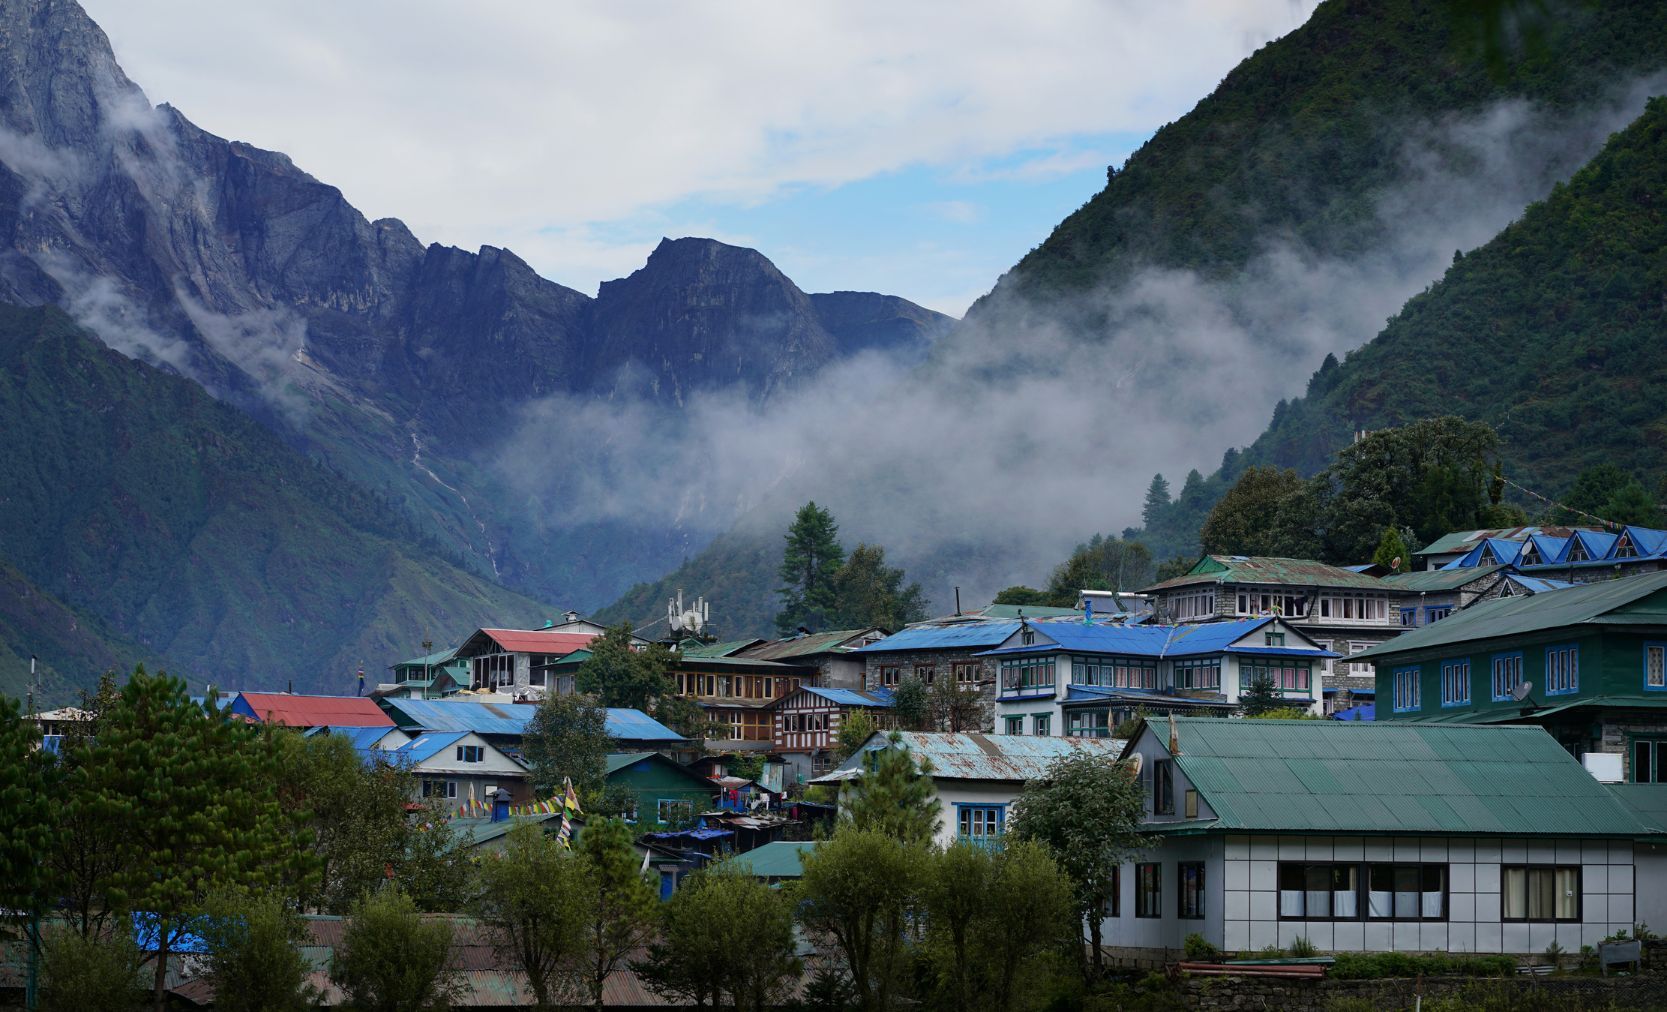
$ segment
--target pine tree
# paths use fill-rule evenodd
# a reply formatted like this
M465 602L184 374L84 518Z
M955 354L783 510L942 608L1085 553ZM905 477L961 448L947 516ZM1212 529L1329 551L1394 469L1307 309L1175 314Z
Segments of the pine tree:
M655 933L660 914L656 889L640 871L640 863L632 844L633 834L623 821L615 819L592 819L579 835L578 856L583 863L577 900L582 926L581 949L593 1008L602 1009L604 984L608 976L623 965L626 958L646 945Z
M1397 528L1390 526L1385 528L1371 562L1393 572L1409 572L1411 568L1410 554L1403 536Z
M1166 530L1169 512L1172 502L1169 484L1160 472L1154 476L1147 492L1142 512L1143 522L1147 535L1160 538Z
M889 747L873 752L870 764L861 777L848 783L846 797L841 807L841 823L856 830L878 832L908 844L929 844L938 830L938 808L928 762L918 765L899 734L893 731Z
M834 607L830 620L833 625L850 629L877 627L893 632L911 623L927 618L922 589L918 583L904 585L905 575L903 569L886 566L884 547L859 543L833 577Z
M834 577L844 562L844 551L837 539L838 526L831 513L811 501L799 510L785 538L784 556L778 574L783 586L777 591L784 605L776 620L779 631L786 636L801 627L815 629L825 627L835 608Z
M1248 717L1255 717L1283 706L1285 702L1269 677L1262 677L1251 682L1240 694L1239 703L1242 713Z

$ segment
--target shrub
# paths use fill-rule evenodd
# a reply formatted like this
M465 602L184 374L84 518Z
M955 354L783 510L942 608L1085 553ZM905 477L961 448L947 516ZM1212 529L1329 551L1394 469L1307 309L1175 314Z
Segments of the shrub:
M1319 951L1310 939L1305 936L1297 936L1292 942L1288 950L1290 957L1306 958L1315 956Z
M1200 933L1194 932L1187 935L1184 941L1184 952L1188 961L1214 961L1220 958L1222 952L1207 940Z
M1393 952L1379 953L1338 953L1329 972L1330 976L1340 979L1372 979L1396 977L1463 975L1482 977L1514 976L1517 963L1511 956L1497 955L1453 956L1434 954L1423 955Z
M104 940L84 938L72 930L49 935L45 940L41 971L41 998L39 1006L43 1012L83 1012L138 1009L144 1004L145 990L140 971L140 955L132 939L123 930Z

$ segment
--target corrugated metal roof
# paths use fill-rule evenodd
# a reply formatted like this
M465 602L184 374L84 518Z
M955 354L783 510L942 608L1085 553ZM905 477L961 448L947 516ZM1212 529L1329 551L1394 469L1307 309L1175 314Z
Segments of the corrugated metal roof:
M1635 603L1667 587L1667 570L1581 585L1551 593L1478 602L1439 621L1407 632L1387 642L1353 655L1353 659L1386 659L1416 651L1478 640L1506 637L1598 622L1608 613ZM1667 625L1667 603L1660 610L1647 613L1646 619Z
M1667 833L1667 784L1649 784L1615 783L1604 786L1641 821L1657 832Z
M610 753L605 756L605 774L612 774L630 766L644 759L659 754L652 752L633 752L631 753Z
M1531 593L1543 593L1570 588L1576 585L1569 582L1530 576L1518 573L1509 573L1505 578L1511 582L1519 585Z
M478 631L485 635L507 652L518 652L563 655L585 647L596 637L594 633L570 633L540 630L519 630L484 628Z
M685 644L679 646L678 653L683 656L708 658L729 656L762 642L760 639L748 639L717 642L706 644Z
M987 651L984 655L1044 652L1056 649L1085 653L1164 658L1179 658L1210 655L1224 652L1316 657L1338 656L1297 641L1286 647L1261 646L1233 648L1232 644L1273 621L1272 616L1224 621L1167 625L1088 624L1081 621L1054 620L1030 624L1037 637L1052 642Z
M932 775L937 778L1023 782L1043 775L1050 764L1061 756L1084 754L1117 756L1125 743L1117 739L929 732L877 732L862 748L829 775L829 779L845 779L838 773L860 770L865 753L874 749L892 747L891 734L900 735L899 746L909 749L918 761L930 761Z
M759 878L801 878L803 871L803 856L805 852L814 850L818 845L817 841L773 841L747 852L736 855L718 864L719 868L734 869Z
M885 689L856 690L807 686L801 686L800 691L822 698L841 706L854 706L884 708L894 705L891 692Z
M388 753L389 761L397 764L402 763L415 764L423 762L443 752L469 736L470 732L442 732L421 734Z
M391 713L400 716L399 724L434 732L470 731L483 734L520 736L538 709L535 705L442 700L385 699L381 702ZM638 710L609 707L606 711L606 731L613 737L626 740L682 741L681 735Z
M349 696L298 695L282 693L241 692L231 707L232 711L253 717L262 722L297 727L332 726L389 727L394 723L369 697Z
M1497 565L1455 570L1442 569L1393 574L1382 578L1384 583L1396 590L1414 592L1440 592L1457 590L1469 583L1496 572L1502 567Z
M875 643L855 649L852 653L881 653L920 650L949 650L997 646L1020 627L1018 621L976 621L934 625L930 624L908 627Z
M1160 582L1144 589L1141 594L1182 586L1217 583L1382 589L1385 585L1379 578L1317 561L1274 557L1212 555L1204 557L1190 574ZM1204 566L1206 560L1214 565Z
M754 645L744 651L745 656L768 660L779 660L828 653L846 653L844 643L880 630L872 629L837 630L772 641L754 641Z
M455 647L439 651L428 655L399 662L390 667L441 667L453 660L456 651Z
M1215 813L1219 828L1233 831L1357 833L1456 833L1635 837L1649 831L1544 730L1534 727L1434 726L1422 723L1191 718L1175 718L1180 748L1177 765ZM1163 724L1152 725L1160 740L1168 739Z
M1006 604L991 604L975 613L987 619L1006 620L1014 620L1022 617L1032 619L1066 617L1080 614L1079 609L1062 607Z
M381 727L320 727L308 732L309 736L315 733L325 733L347 738L357 750L371 750L380 740L397 730L389 725ZM403 733L399 733L398 737L403 738Z

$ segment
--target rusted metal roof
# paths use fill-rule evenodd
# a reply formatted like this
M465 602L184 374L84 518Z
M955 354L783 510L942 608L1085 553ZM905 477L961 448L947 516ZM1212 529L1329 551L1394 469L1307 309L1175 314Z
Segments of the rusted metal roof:
M321 726L350 727L392 727L395 722L369 697L349 696L295 695L283 693L241 692L230 708L233 712L266 723L307 728Z
M871 634L885 635L881 629L868 629L842 630L813 633L786 639L758 642L742 651L743 656L768 660L780 660L829 653L847 653L846 643Z
M1441 569L1392 574L1383 578L1383 582L1393 589L1401 591L1435 593L1455 590L1496 572L1502 567L1494 565L1453 570Z
M587 647L597 636L589 633L571 633L537 630L482 629L478 630L506 652L563 655Z
M1125 744L1119 739L931 732L898 732L897 746L907 748L917 760L930 762L932 776L941 779L1023 782L1042 776L1053 761L1069 755L1097 755L1117 757ZM878 732L834 771L812 782L833 782L849 778L860 771L865 753L878 749L893 747L891 732Z
M1386 589L1384 582L1376 577L1313 560L1253 556L1209 555L1199 561L1188 574L1152 585L1140 592L1146 593L1184 586L1210 584L1248 584L1373 589Z

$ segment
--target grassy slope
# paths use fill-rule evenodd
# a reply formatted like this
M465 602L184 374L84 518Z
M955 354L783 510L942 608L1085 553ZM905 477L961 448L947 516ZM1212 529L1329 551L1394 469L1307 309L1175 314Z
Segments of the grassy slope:
M293 678L298 688L347 689L360 662L374 680L385 665L415 652L426 634L442 642L479 623L533 621L545 608L435 558L399 510L289 449L269 432L192 384L104 349L57 311L0 307L0 416L9 420L0 448L0 526L5 558L42 590L99 620L192 678L229 686L282 684ZM65 677L84 684L98 673L84 668Z

